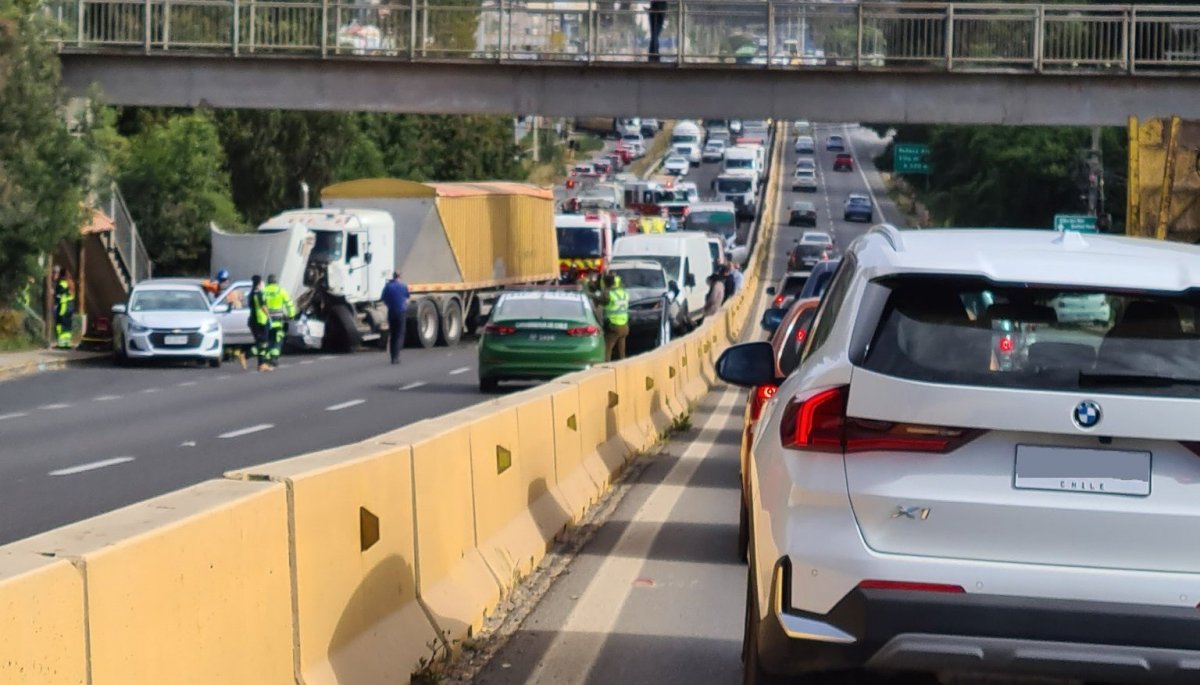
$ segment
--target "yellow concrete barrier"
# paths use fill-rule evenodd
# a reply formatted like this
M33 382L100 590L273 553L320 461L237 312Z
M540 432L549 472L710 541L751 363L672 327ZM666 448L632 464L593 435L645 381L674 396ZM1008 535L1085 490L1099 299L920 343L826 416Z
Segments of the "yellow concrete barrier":
M500 585L478 550L474 517L470 432L463 424L478 415L479 409L456 412L440 418L415 424L405 437L412 447L412 454L416 531L416 560L418 596L425 605L438 632L457 639L478 630L487 612L494 607L500 596Z
M21 543L0 552L0 683L7 685L80 685L87 682L84 583L83 573L68 560L48 558L39 554L32 548L21 550Z
M470 423L472 481L477 547L504 590L509 590L543 558L550 544L570 520L567 502L560 496L555 477L553 432L546 429L552 424L551 392L541 388L513 395Z
M684 370L684 392L691 405L700 401L708 391L709 387L708 382L703 372L703 334L696 332L687 336L683 341L685 349L681 365Z
M134 685L238 683L282 684L295 682L286 495L284 485L215 479L16 543L21 547L74 560L84 571L92 685Z
M295 584L300 674L305 685L389 685L406 682L422 657L430 657L430 646L438 637L417 600L411 447L407 445L360 443L229 473L232 478L270 478L289 487L294 545Z
M554 454L557 483L563 498L567 503L572 522L576 522L598 498L608 478L607 471L598 455L594 455L594 463L599 464L596 475L592 475L584 460L582 430L584 423L593 420L581 415L579 389L575 384L568 382L552 384L552 395ZM599 417L598 422L604 421L604 417Z
M633 398L621 398L617 391L616 373L612 368L601 367L569 377L570 381L578 384L582 454L584 462L595 479L606 489L612 481L624 468L628 460L633 456L627 444L620 434L620 415L618 411L622 402L631 403Z
M645 360L647 355L643 354L611 365L616 375L617 387L620 403L617 409L619 418L618 429L622 437L629 446L631 452L638 452L652 445L658 439L651 416L652 373Z
M648 373L650 416L655 431L658 436L666 436L674 424L676 417L682 414L684 408L676 400L676 377L673 373L676 360L676 346L667 346L649 354L646 361Z

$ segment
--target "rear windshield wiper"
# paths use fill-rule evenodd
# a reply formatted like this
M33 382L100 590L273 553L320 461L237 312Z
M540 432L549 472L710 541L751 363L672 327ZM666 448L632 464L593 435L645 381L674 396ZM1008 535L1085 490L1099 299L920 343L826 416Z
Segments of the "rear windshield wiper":
M1117 386L1169 387L1175 385L1200 386L1200 378L1189 378L1147 374L1092 373L1081 371L1079 375L1079 383L1080 387Z

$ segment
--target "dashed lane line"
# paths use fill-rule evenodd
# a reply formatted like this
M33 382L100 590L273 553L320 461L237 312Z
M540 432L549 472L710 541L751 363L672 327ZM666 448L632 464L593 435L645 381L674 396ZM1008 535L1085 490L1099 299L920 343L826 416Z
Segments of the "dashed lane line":
M338 411L359 405L365 403L366 399L355 399L326 407L325 411Z
M268 430L274 427L274 424L264 423L232 431L218 435L218 439L229 439L263 431Z
M400 387L399 389L403 391L415 389L426 385L426 382L422 381L415 381Z
M471 370L471 367L468 366L464 367L460 367L450 371L448 375L459 375L467 372Z
M14 412L0 415L0 421L5 420L14 419L24 417L29 415L25 412Z
M122 397L118 395L101 395L93 398L93 401L101 402L118 400Z
M68 408L72 405L65 403L55 403L53 404L48 404L40 406L39 409L46 410L56 410Z
M78 465L49 472L49 476L61 476L72 475L129 462L134 460L135 458L131 456L122 456Z

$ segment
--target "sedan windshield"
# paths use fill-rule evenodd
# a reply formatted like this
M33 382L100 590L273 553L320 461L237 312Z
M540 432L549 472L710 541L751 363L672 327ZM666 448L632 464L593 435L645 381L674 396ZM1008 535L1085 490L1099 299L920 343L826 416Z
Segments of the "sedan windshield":
M135 291L129 309L133 312L183 311L209 311L209 305L205 296L198 290L180 290L151 290Z

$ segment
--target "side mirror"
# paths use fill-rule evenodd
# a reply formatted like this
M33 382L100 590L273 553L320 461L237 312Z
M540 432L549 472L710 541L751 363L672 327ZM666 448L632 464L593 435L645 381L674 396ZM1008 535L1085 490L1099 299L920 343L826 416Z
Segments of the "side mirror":
M215 305L212 309L213 312L217 314L225 314L229 313L232 309L232 305L227 302L217 305Z
M787 310L783 308L768 308L764 313L760 323L762 329L773 335L781 323L786 314Z
M367 252L364 256L364 262L367 264L371 264L373 258L373 254L371 252Z
M765 294L771 296L775 295L777 291L775 286L768 286L765 291Z
M685 287L696 287L696 280L694 274L689 272L685 276Z
M725 382L742 387L752 387L777 383L774 352L770 343L761 341L734 345L721 354L716 363L717 376Z
M111 308L111 312L114 314L123 314L127 312L127 306L124 304L114 304Z

